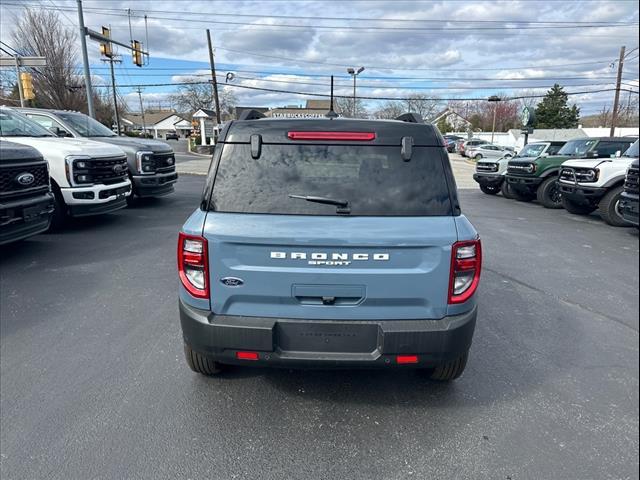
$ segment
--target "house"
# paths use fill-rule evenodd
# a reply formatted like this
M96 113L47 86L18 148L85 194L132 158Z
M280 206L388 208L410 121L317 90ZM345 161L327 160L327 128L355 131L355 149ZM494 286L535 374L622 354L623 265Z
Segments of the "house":
M183 138L189 135L192 129L191 123L184 117L187 115L179 115L173 111L145 111L143 120L143 115L139 113L134 113L123 116L121 122L126 131L135 131L140 132L145 131L152 134L154 138L164 138L168 132L177 133Z
M455 111L447 107L442 111L436 114L437 115L428 121L435 125L442 121L443 121L452 126L454 131L468 131L471 127L471 122L459 114Z

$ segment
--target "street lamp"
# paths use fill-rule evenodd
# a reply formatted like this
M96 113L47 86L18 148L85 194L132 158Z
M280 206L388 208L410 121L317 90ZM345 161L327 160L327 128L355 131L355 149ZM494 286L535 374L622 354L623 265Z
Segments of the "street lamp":
M488 98L488 102L495 102L493 114L492 131L491 143L495 142L494 141L494 137L496 120L497 105L497 102L499 102L502 100L499 96L493 95Z
M365 67L361 66L356 69L354 68L348 68L347 71L353 78L353 100L352 113L352 117L355 118L356 114L356 80L357 76L365 70Z

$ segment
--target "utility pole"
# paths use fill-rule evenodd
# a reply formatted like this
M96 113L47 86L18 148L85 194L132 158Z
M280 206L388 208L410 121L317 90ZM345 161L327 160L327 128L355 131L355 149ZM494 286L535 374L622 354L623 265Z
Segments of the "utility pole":
M626 46L622 46L620 50L620 55L618 64L618 68L614 101L613 109L612 114L612 120L610 132L610 136L613 137L615 134L615 130L617 121L619 102L621 84L623 67Z
M360 67L356 69L354 68L348 68L347 71L353 78L353 96L352 117L355 118L356 116L356 105L357 101L356 92L356 80L357 76L365 70L365 67Z
M95 114L93 102L91 78L90 73L86 39L86 29L84 23L82 4L82 0L77 0L77 4L79 25L83 63L85 82L85 87L87 98L88 113L90 117L95 118Z
M137 91L139 98L142 121L143 133L146 138L146 124L144 110L141 94L142 90L141 87L137 87Z
M214 57L211 38L209 29L206 30L208 44L210 64L211 70L213 90L214 98L215 102L216 116L217 124L220 125L221 123L220 107L219 103L218 90L216 77Z
M20 75L20 71L19 67L20 65L19 60L17 55L16 54L15 59L16 77L18 86L20 102L21 107L24 107L24 95L21 78Z
M108 61L110 65L111 79L112 85L112 89L114 108L115 121L116 125L117 133L119 136L121 133L119 111L117 101L117 97L115 77L114 68L114 62L120 62L120 60L111 57L104 61Z

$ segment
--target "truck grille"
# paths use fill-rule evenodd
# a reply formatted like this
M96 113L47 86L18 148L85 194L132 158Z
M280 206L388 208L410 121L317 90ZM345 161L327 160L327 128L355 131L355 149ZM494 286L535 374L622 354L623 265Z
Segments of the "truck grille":
M82 160L73 160L73 168L74 184L79 185L86 183L91 183L112 184L119 183L126 179L128 174L128 170L126 156L120 156L116 157L110 157L90 159L86 161ZM88 177L85 182L82 177Z
M495 163L478 163L476 166L476 170L477 172L490 173L494 173L498 171L498 165Z
M13 165L0 165L0 195L4 196L29 192L38 192L41 190L48 190L49 186L49 177L46 164L40 162L39 164ZM28 185L22 185L17 181L17 177L25 173L33 175L34 181Z
M170 172L175 170L175 158L173 153L156 153L152 156L155 163L155 171L163 173Z
M626 179L624 187L626 192L636 194L640 194L639 182L640 170L635 167L631 167L627 173Z
M508 164L508 173L512 174L523 175L527 175L535 173L535 166L530 163L526 164Z

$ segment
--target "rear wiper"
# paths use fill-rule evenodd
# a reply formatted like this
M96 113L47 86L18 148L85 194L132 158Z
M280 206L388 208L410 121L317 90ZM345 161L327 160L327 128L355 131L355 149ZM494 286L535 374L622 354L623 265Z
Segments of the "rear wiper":
M349 202L345 200L332 199L327 197L313 196L299 195L293 194L289 194L288 197L294 199L300 199L311 202L338 206L336 213L342 213L346 214L350 213Z

